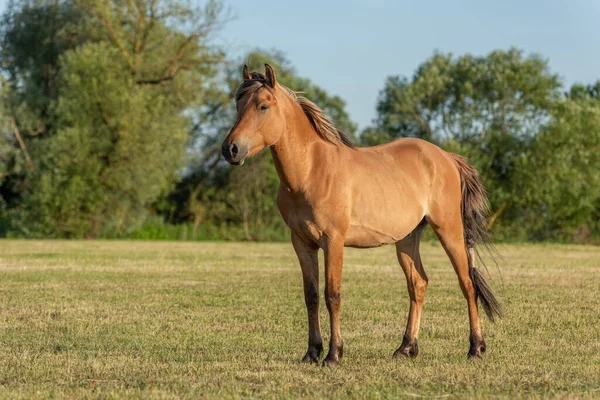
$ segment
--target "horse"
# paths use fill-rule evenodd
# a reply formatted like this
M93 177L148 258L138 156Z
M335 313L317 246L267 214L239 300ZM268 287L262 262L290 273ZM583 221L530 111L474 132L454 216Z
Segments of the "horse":
M488 200L478 172L461 157L443 150L430 142L415 138L404 138L373 147L358 148L333 123L317 105L277 82L275 70L265 63L265 73L251 72L245 64L242 71L242 82L235 96L237 118L222 145L222 156L232 165L242 165L246 159L269 146L280 181L277 203L281 216L291 231L291 241L301 267L305 300L308 317L308 349L301 361L318 364L323 351L319 320L319 279L318 250L323 249L325 265L325 300L330 319L330 333L329 351L322 366L338 366L343 354L343 342L339 320L341 301L342 267L345 247L368 248L394 243L399 263L406 277L410 303L408 318L402 343L392 356L414 358L419 354L418 337L423 303L428 281L419 251L420 238L424 228L429 224L439 239L457 274L461 290L467 302L470 327L470 343L468 358L480 357L486 350L478 313L478 300L491 321L502 315L502 310L486 279L476 266L476 246L487 241Z

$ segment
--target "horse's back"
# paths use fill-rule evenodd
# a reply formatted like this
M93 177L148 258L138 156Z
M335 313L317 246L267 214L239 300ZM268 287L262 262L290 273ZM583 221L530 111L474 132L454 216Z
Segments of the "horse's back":
M445 151L436 145L423 139L415 138L401 138L382 144L358 149L361 153L384 154L390 154L397 157L401 156L422 155L433 158L443 158L448 159L450 153Z
M400 179L407 185L413 183L420 187L420 191L424 190L423 185L430 186L437 183L443 184L445 182L437 182L440 178L444 181L458 179L458 171L452 155L436 145L418 138L402 138L380 145L358 149L356 158L373 170L383 169L394 179Z

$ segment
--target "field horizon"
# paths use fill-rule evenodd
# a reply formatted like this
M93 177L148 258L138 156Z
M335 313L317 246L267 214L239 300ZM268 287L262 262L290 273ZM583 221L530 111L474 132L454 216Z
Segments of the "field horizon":
M498 244L502 258L497 269L491 262L486 273L504 309L505 317L491 324L480 309L483 331L488 347L483 359L468 361L469 335L467 307L449 260L437 242L422 242L421 253L430 282L425 301L419 341L419 356L416 360L392 359L392 354L402 341L409 304L405 278L396 260L393 245L369 250L346 249L343 275L341 321L345 355L339 368L331 369L299 363L306 349L307 327L300 268L290 243L126 241L0 240L0 398L233 398L262 397L438 398L600 398L600 247L588 245L530 244ZM329 339L328 314L322 297L320 318L325 344ZM324 273L321 253L320 276Z

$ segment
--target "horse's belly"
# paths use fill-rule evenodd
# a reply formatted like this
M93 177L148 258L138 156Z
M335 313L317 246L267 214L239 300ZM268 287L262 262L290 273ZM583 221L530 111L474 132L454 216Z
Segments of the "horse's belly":
M395 243L409 235L422 220L425 214L425 210L421 203L415 200L410 201L401 201L400 204L405 204L405 207L388 205L383 200L378 202L377 208L362 206L354 210L346 236L345 245L349 247L357 247L362 248L375 247L387 244Z
M346 235L345 246L349 247L366 248L376 247L397 242L407 236L414 228L416 224L409 223L405 224L400 224L394 227L378 227L371 225L364 224L350 225Z
M344 244L346 247L367 248L376 247L396 242L398 239L387 233L361 227L351 226L348 230Z

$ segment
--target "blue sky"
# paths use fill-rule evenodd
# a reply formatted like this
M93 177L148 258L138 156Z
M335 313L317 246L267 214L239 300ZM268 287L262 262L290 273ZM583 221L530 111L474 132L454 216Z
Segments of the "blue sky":
M307 77L330 92L340 95L346 102L352 118L363 128L374 118L376 100L387 76L394 74L411 75L418 65L436 50L461 54L468 52L481 55L495 49L506 49L514 45L528 53L535 52L549 59L551 70L561 76L566 86L576 82L590 83L600 78L600 0L478 0L419 0L408 1L400 0L279 0L275 1L225 0L235 18L220 31L217 39L232 55L240 55L253 48L276 49L283 51L301 76ZM4 9L7 0L0 0L0 9Z

